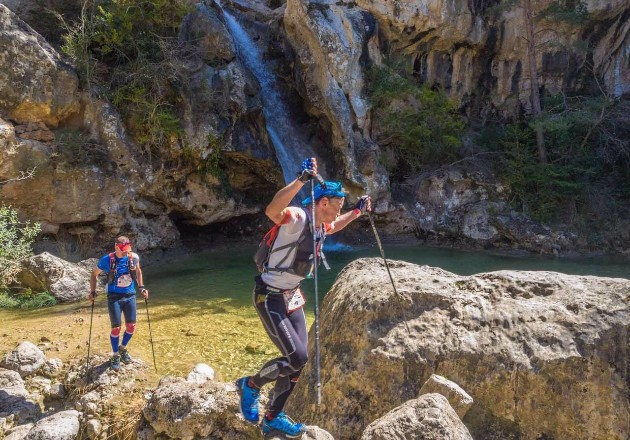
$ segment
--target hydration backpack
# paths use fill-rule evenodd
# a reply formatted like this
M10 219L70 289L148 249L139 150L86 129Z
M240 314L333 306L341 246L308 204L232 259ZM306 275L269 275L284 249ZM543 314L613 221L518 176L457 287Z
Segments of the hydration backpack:
M310 235L310 221L307 220L301 234L297 240L278 247L273 247L277 238L281 224L274 225L265 235L259 244L256 252L254 256L254 261L259 271L264 272L275 271L293 273L302 276L306 276L312 265L312 245L305 241ZM286 250L285 256L277 263L276 267L269 267L268 264L271 254L281 250ZM293 256L293 260L288 268L279 268L289 257L293 252L294 248L296 251ZM321 242L317 247L321 247Z
M117 274L117 262L116 257L114 252L109 253L110 265L110 270L107 275L107 284L112 284ZM135 282L137 276L135 264L136 264L134 260L131 252L127 252L128 261L127 262L130 274L133 281Z

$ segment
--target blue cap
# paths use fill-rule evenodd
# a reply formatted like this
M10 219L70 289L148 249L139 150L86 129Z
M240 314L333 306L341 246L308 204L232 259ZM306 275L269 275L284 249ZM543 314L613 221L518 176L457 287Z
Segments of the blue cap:
M326 181L325 184L325 189L323 189L320 183L317 183L314 189L314 195L316 201L323 197L346 197L346 194L340 182ZM307 197L301 202L303 206L308 206L311 202L311 197Z

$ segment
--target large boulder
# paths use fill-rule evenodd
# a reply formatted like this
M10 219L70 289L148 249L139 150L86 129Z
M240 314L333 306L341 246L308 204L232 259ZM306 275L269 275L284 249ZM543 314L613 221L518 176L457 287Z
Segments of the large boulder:
M430 240L457 242L464 246L507 248L516 247L538 253L553 254L574 250L577 245L577 238L570 233L553 230L540 224L513 210L508 202L510 195L509 189L499 183L493 174L480 168L462 166L464 167L446 167L438 170L428 171L408 180L400 189L399 193L407 201L408 209L402 216L388 215L390 221L386 229L393 233L398 233L407 229L410 221L415 225L418 234Z
M446 398L439 394L431 393L423 395L416 399L411 400L392 410L368 426L361 436L361 440L387 440L410 439L435 440L473 440L468 430L458 417Z
M78 301L85 298L89 288L90 272L79 266L54 256L48 252L44 252L27 259L22 262L22 270L17 274L16 278L22 287L29 288L36 292L48 291L52 295L61 302L69 302Z
M77 410L65 410L40 419L25 436L23 440L72 440L76 439L79 432L80 424L79 418L80 414Z
M30 395L26 388L23 380L18 372L2 368L0 368L0 418L11 417L13 421L20 423L36 419L41 414L41 409L37 403ZM0 425L0 434L2 434L2 428Z
M161 380L159 387L152 394L146 406L143 410L144 417L156 434L162 434L175 439L189 439L205 437L227 439L257 439L261 436L259 430L239 417L239 411L238 407L239 397L233 385L211 381L200 384L190 383L181 378L166 377Z
M627 367L630 320L630 280L566 275L560 273L504 271L465 276L458 276L440 269L391 260L389 266L399 292L395 294L381 259L359 259L346 266L325 298L320 317L322 396L325 415L311 410L314 388L313 362L308 364L290 403L293 414L330 431L337 439L357 438L369 423L388 411L417 396L421 386L434 372L459 384L476 401L463 419L473 437L486 439L585 438L596 440L624 440L630 435L626 417L630 408L630 371ZM314 336L311 328L309 352L314 359Z
M45 354L34 344L28 341L23 341L12 351L6 354L1 363L1 366L18 372L23 377L36 373L40 368L44 366L46 361Z

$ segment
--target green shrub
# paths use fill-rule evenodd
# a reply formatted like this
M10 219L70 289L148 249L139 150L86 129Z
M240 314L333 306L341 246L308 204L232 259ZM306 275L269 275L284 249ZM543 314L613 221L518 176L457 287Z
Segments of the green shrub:
M539 14L537 18L545 19L554 22L562 21L576 26L584 23L588 17L588 10L587 3L581 0L556 0L549 5L546 9Z
M0 308L3 309L17 308L20 304L18 300L14 297L5 292L1 293L0 294Z
M54 149L59 161L67 163L76 166L86 166L92 163L101 163L109 158L109 154L106 148L99 144L90 141L89 134L79 130L63 128L56 131Z
M79 22L67 27L63 49L69 55L75 59L80 74L86 77L83 83L97 82L117 107L132 135L153 163L162 163L170 158L172 147L180 141L182 131L175 109L177 94L171 85L171 80L177 78L181 63L176 60L176 39L179 23L192 8L186 0L156 0L149 2L141 0L110 0L96 4L92 2L84 8Z
M47 292L35 293L29 290L23 293L10 295L9 293L0 293L0 308L9 309L13 308L32 309L51 306L57 304L56 298Z
M500 177L511 188L512 202L516 208L542 222L562 221L585 226L605 219L607 213L594 211L589 205L595 194L607 199L606 206L613 210L627 208L630 193L628 179L630 142L628 138L627 119L629 103L613 103L602 97L577 97L557 96L544 99L545 111L540 119L510 123L504 126L493 126L486 129L480 139L482 145L496 147L502 155L498 165ZM534 130L538 126L544 127L549 162L543 165L538 161ZM624 215L620 210L613 215Z
M456 158L461 142L464 126L462 118L458 115L456 105L443 91L417 85L388 67L373 66L368 73L370 100L375 109L375 119L380 120L388 144L392 146L398 161L398 171L418 171L426 166L450 161Z
M21 222L18 218L17 211L10 206L0 206L0 290L12 282L22 260L32 255L32 244L40 229L39 223L25 222Z

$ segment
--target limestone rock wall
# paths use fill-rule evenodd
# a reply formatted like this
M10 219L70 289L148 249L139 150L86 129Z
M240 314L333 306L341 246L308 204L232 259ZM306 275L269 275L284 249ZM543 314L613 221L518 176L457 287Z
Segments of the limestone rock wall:
M309 334L309 361L290 403L290 410L298 417L308 417L340 439L358 438L368 424L404 402L417 397L421 385L434 373L444 376L461 386L475 400L472 408L463 419L473 438L493 439L585 438L602 440L625 439L629 434L627 420L630 370L628 361L630 318L630 280L564 275L559 273L502 271L463 277L435 268L391 261L390 266L399 294L395 295L381 259L359 259L345 267L325 298L320 315L322 396L322 411L317 411L314 404L314 329Z
M230 37L214 9L200 5L183 21L180 41L192 50L183 67L177 92L181 95L181 119L188 141L186 147L203 160L213 153L219 157L214 175L193 163L163 163L159 167L128 134L123 121L114 107L91 90L80 90L76 74L55 49L4 5L0 4L0 61L0 105L0 200L15 207L22 217L41 223L43 232L56 238L58 242L75 241L87 251L120 234L130 235L138 250L172 246L180 237L176 221L204 225L261 211L257 195L273 193L281 180L268 139L257 132L262 124L257 84L235 59ZM12 2L16 10L28 10L31 18L36 5ZM184 145L175 145L172 153L174 157L184 155ZM246 176L243 172L243 163L248 163Z
M381 55L378 46L378 28L374 17L365 11L339 2L328 1L314 2L306 0L288 0L284 20L287 36L296 53L296 73L299 90L312 107L314 113L322 115L331 125L331 148L336 151L344 164L344 175L349 182L377 196L387 191L388 185L383 167L378 163L379 151L369 138L369 107L365 94L365 65L369 62L380 62ZM356 195L363 195L360 190Z

